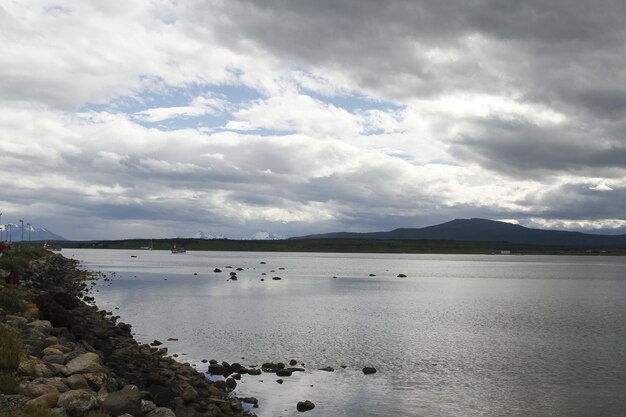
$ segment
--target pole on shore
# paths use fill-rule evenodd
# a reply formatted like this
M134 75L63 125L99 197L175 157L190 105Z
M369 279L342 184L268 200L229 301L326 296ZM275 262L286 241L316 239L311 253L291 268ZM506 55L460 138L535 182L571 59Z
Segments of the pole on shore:
M21 238L20 242L23 243L24 239L24 220L20 219L19 221L21 224Z

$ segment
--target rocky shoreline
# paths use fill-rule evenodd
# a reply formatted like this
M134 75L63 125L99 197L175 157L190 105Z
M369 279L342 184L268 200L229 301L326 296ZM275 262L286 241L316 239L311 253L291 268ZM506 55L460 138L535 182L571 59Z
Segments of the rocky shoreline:
M130 325L116 322L116 317L91 305L86 283L75 278L85 273L77 270L76 262L57 254L49 254L31 262L20 283L29 304L23 313L13 314L0 309L0 322L21 338L22 351L16 373L17 386L14 394L0 394L0 413L10 413L26 406L47 409L60 416L88 416L90 411L102 410L104 415L130 417L190 417L255 416L244 408L241 401L229 395L236 384L234 377L223 381L211 381L188 364L182 364L167 355L166 349L139 343L132 337ZM245 398L246 403L257 404L254 398Z

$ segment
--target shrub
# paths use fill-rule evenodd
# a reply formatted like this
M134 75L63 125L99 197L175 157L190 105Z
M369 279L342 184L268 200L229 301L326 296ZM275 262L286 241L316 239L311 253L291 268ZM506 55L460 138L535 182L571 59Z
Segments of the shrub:
M0 325L0 371L13 371L17 370L19 363L19 357L22 349L20 336L19 332L4 325Z
M19 394L19 389L18 382L14 373L10 372L0 372L0 394L9 395Z
M19 289L4 287L6 288L0 288L0 308L6 312L10 314L23 314L26 308L26 305L22 291L18 290Z

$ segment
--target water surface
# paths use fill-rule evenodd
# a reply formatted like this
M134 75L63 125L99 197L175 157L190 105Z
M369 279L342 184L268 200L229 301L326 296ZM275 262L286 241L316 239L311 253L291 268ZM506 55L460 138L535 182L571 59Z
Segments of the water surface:
M64 249L64 254L81 260L83 268L115 274L111 282L99 281L95 293L98 305L121 316L121 320L132 324L137 339L146 342L176 337L178 342L165 342L170 352L206 371L202 359L215 359L248 364L295 359L306 364L307 372L286 378L283 385L276 384L276 375L244 376L235 393L242 396L255 396L260 399L259 417L296 416L295 402L308 399L317 404L309 416L457 416L461 415L510 416L548 415L559 416L622 415L626 414L626 259L616 257L340 254L224 252L191 252L176 255L163 251L83 250ZM229 266L242 268L236 281L228 280ZM374 375L362 375L362 366L375 366L379 371ZM333 374L316 370L327 365L336 368ZM212 273L216 266L225 272Z

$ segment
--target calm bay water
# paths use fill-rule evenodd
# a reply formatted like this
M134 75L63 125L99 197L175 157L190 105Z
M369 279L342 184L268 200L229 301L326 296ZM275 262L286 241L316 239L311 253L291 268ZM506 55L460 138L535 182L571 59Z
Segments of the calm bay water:
M163 251L81 250L64 249L63 255L81 260L82 268L116 274L110 283L100 280L95 287L98 306L121 316L121 320L132 324L138 341L162 340L171 354L179 353L179 360L196 364L199 371L207 371L201 359L217 359L249 365L298 359L308 370L286 378L280 386L275 375L243 376L235 392L239 396L257 396L261 407L253 411L263 417L296 416L295 403L309 398L317 407L306 416L540 416L626 416L626 258L609 257L344 254L225 252L191 252L176 255ZM241 267L237 281L229 281L226 266ZM362 375L362 366L375 366L379 373ZM331 373L316 370L328 366L336 369ZM225 272L212 273L216 266ZM180 340L164 342L170 336Z

